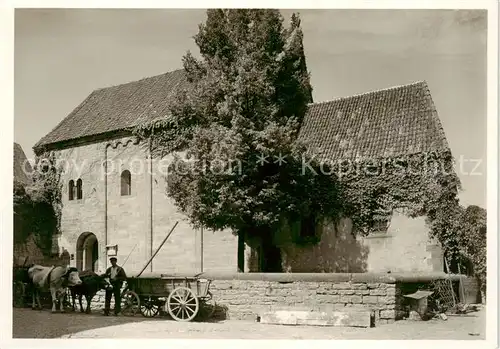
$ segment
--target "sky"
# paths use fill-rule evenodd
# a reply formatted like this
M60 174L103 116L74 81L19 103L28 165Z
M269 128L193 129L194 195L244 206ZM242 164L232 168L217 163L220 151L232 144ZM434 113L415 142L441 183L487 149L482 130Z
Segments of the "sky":
M460 197L462 204L486 206L486 138L487 114L486 107L487 85L486 46L487 34L486 11L446 10L300 10L307 64L311 77L314 101L318 102L423 80L427 81L453 155L457 161L457 169L463 188ZM34 158L32 146L50 131L95 89L128 82L182 68L181 59L187 50L198 53L193 37L206 16L205 10L143 9L15 9L14 141L21 145L28 158ZM293 11L284 9L283 14L287 22Z

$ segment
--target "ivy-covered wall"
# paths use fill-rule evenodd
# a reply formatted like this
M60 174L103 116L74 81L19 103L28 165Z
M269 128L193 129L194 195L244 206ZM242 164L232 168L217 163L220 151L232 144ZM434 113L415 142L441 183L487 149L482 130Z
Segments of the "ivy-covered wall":
M55 238L60 232L60 222L62 210L61 195L61 182L60 180L61 172L56 163L56 157L51 153L45 153L38 157L28 183L22 183L14 180L13 204L14 214L14 244L18 246L29 244L30 241L35 244L44 256L51 256L58 253L57 244L54 244Z
M327 221L323 224L317 226L318 242L296 244L296 237L299 233L297 226L290 226L285 224L282 230L276 234L274 241L281 251L283 270L287 272L315 272L340 273L387 272L443 272L443 256L441 247L434 239L430 238L429 229L424 217L411 218L396 210L391 220L387 233L373 233L367 236L353 235L353 225L351 219L341 219L337 224ZM252 241L248 247L247 255L248 271L259 271L259 241Z
M61 178L62 170L58 164L56 154L48 152L37 157L33 171L30 171L29 179L23 182L14 180L13 206L14 210L14 227L13 262L14 266L35 264L48 265L68 265L70 261L70 255L67 250L61 247L58 239L61 235L62 195L61 191L62 187Z

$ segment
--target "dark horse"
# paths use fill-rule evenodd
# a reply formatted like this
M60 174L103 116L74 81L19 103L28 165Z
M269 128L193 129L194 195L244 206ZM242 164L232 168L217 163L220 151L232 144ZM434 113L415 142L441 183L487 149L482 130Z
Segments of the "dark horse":
M28 270L33 264L27 265L26 263L20 266L15 266L13 269L13 302L15 307L23 307L26 303L26 299L29 294L30 298L33 291L33 284L29 276Z
M113 288L108 277L99 275L92 271L88 270L89 271L84 271L79 274L82 283L83 284L71 287L70 288L72 299L72 303L73 311L75 311L75 299L77 295L78 297L80 307L80 311L83 312L82 299L84 295L87 303L85 312L90 314L90 304L92 299L98 291L102 289L106 290L110 290Z

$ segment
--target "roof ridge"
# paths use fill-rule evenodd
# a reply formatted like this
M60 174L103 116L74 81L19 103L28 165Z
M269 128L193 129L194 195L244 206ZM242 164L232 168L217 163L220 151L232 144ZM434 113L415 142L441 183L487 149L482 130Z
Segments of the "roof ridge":
M101 87L94 90L92 91L94 92L103 90L115 87L124 86L126 85L135 83L154 78L161 76L178 72L183 71L184 71L184 68L180 68L174 70L155 75L147 76L140 79L130 81L114 85L110 85L105 87Z
M325 100L320 102L314 102L306 104L309 106L315 105L319 105L334 102L346 99L352 99L350 98L365 96L382 92L387 91L389 91L411 86L419 85L423 85L427 86L428 85L426 81L427 80L420 80L407 84L397 85L385 88L373 90L367 92L355 94L352 95L335 98L329 100Z

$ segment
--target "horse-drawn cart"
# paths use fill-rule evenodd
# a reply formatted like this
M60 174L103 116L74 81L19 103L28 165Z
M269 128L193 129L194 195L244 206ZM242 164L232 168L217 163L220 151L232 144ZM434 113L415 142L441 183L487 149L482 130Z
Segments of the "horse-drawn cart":
M144 317L153 317L161 313L168 313L175 321L190 321L197 317L204 319L210 318L214 313L216 306L211 293L209 289L211 280L199 278L201 274L193 275L179 275L157 274L152 273L143 275L144 271L154 258L175 228L178 223L177 221L156 251L138 274L134 277L127 278L126 282L127 284L122 294L122 314L127 315L135 315L139 310Z
M153 317L161 313L168 313L175 321L190 321L198 317L202 319L207 319L211 317L215 310L215 303L209 288L211 280L198 278L198 275L191 276L156 274L149 274L127 279L127 285L122 296L122 313L125 315L134 315L140 311L143 316L148 317Z

